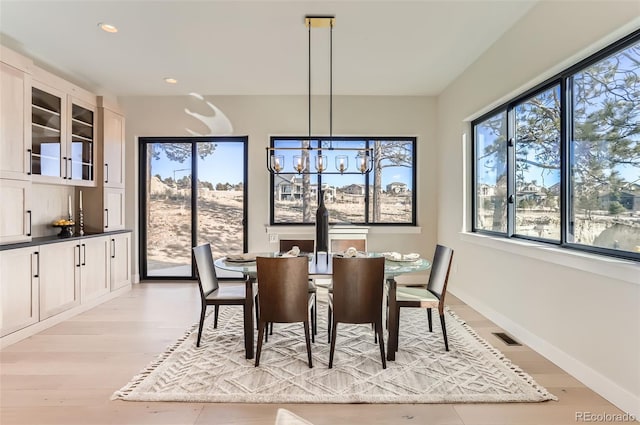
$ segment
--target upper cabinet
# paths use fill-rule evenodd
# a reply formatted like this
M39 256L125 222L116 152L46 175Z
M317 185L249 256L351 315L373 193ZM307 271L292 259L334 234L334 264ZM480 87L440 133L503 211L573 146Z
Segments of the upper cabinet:
M2 62L0 62L0 178L6 179L31 180L30 169L31 129L29 117L31 100L31 79L29 62L24 58L1 46Z
M74 186L96 186L95 175L95 139L96 133L95 128L96 106L71 97L68 108L70 111L68 147L67 152L69 164L68 174L67 178L72 181Z
M81 89L42 70L36 68L31 91L31 126L32 140L31 169L33 181L57 184L68 184L76 186L96 186L95 172L96 110L95 97Z
M53 183L60 183L65 180L68 163L66 156L66 127L62 126L63 112L66 108L66 96L63 92L34 81L32 89L31 108L31 131L32 137L31 170L34 180Z
M102 144L102 151L99 157L102 158L102 182L104 187L117 188L124 188L124 153L125 131L124 127L125 121L123 115L104 102L100 97L98 101L101 126Z

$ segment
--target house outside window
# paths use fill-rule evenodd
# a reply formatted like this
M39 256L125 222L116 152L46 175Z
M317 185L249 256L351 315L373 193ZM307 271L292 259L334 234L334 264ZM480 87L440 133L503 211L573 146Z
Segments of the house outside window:
M292 167L294 154L303 156L307 151L278 151L286 153L283 171L271 175L271 204L270 223L275 225L280 224L314 224L320 188L324 196L324 201L329 213L330 223L337 224L395 225L416 225L416 184L415 161L416 139L411 137L334 137L331 143L336 146L354 148L373 148L373 164L371 172L354 174L298 173L286 167ZM308 138L300 137L271 137L271 146L275 148L309 146ZM327 171L335 171L336 153L328 148L328 138L314 138L310 143L313 148L323 146L322 154L327 156L328 166ZM355 169L356 159L350 158L351 171ZM307 158L312 172L315 158ZM310 155L315 156L315 150Z

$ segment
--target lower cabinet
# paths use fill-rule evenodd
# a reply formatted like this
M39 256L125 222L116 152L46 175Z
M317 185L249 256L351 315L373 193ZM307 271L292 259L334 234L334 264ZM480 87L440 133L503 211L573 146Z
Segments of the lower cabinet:
M79 241L69 241L40 246L40 321L80 304L80 287L81 247Z
M104 237L95 237L93 238L83 239L80 244L81 251L80 274L80 295L82 303L106 294L110 292L110 260L109 256L110 242L110 238Z
M110 254L110 282L111 290L116 290L131 283L131 254L130 250L131 244L131 233L121 233L110 237L111 249Z
M131 284L131 232L120 233L58 241L46 244L0 251L0 337L14 338L8 335L24 329L22 334L29 333L28 327L71 309L82 311L82 304L95 305L109 298L109 294Z
M4 336L38 322L39 318L39 300L38 296L39 284L39 246L1 251L0 252L0 336Z

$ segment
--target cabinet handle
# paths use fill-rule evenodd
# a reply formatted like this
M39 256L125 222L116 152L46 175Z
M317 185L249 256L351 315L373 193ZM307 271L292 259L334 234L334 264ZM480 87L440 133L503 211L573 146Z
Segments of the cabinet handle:
M63 157L65 170L63 179L67 179L68 173L68 164L67 157Z
M32 233L32 211L30 210L28 210L26 211L29 216L28 225L29 223L28 231L25 235L30 237Z
M83 257L82 266L85 266L86 264L86 244L83 243L82 245L83 253L84 254Z
M39 277L40 268L39 259L39 252L35 251L37 252L32 253L36 256L36 272L34 276L32 277L37 278Z
M71 157L68 157L69 165L69 174L68 179L71 180L73 179L72 159Z
M78 248L78 264L76 264L76 267L81 267L81 255L80 246L79 244L75 246Z
M114 238L111 239L112 247L112 253L111 258L115 258L116 257L115 240Z
M27 149L27 150L29 157L29 170L27 174L30 175L32 175L33 171L33 158L32 149Z
M109 227L108 222L109 213L108 215L108 209L103 210L105 211L105 224L104 228L107 229Z
M109 164L107 163L105 163L105 183L109 183Z

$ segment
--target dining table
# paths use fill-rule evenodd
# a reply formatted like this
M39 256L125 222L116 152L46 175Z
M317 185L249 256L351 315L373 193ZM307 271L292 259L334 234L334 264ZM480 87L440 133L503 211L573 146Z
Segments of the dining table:
M395 301L396 287L397 283L395 278L400 275L428 270L431 266L431 262L423 258L404 259L400 256L394 259L382 252L359 252L356 257L385 257L385 276L390 303ZM279 257L288 255L277 252L263 252L259 253L247 253L236 256L228 256L215 259L214 264L216 268L227 271L242 273L246 278L247 294L251 293L253 286L257 278L257 265L255 259L259 257ZM344 256L344 254L319 252L317 253L301 253L300 256L307 256L309 260L309 277L330 278L333 273L331 260L333 256ZM252 311L253 297L248 297L252 300L244 316L245 324L245 350L247 359L252 359L254 355L254 326ZM389 329L395 329L395 317L389 317ZM389 344L398 342L389 340ZM389 338L394 337L390 331Z

